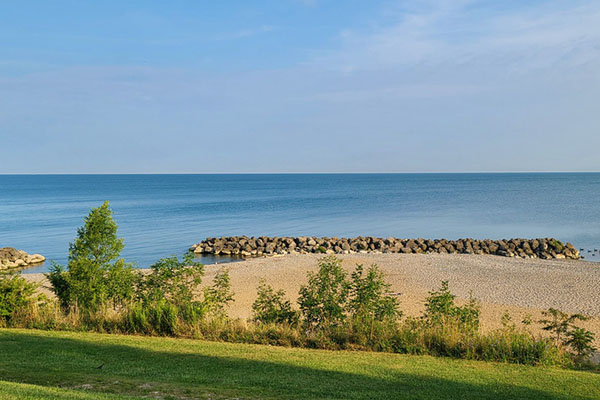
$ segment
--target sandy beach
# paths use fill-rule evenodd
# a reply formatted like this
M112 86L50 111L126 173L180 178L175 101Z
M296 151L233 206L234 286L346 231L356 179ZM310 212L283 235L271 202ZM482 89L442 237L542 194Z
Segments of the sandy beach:
M482 329L487 330L499 327L502 314L508 310L516 323L529 313L535 321L541 317L541 311L552 307L571 313L583 313L593 318L582 324L600 335L600 263L582 261L521 259L484 255L406 254L354 254L338 256L343 260L343 267L350 272L356 264L370 265L377 264L384 272L393 292L398 293L404 315L418 315L423 309L423 303L429 291L439 288L441 281L448 280L452 291L461 302L467 300L470 293L482 303ZM319 255L287 255L279 257L256 258L234 263L207 266L205 284L209 284L219 268L229 268L235 300L228 311L231 317L249 318L258 283L262 277L276 289L284 289L290 298L295 301L300 285L306 282L306 273L317 269ZM48 283L42 274L24 274L26 278L42 283L42 290L48 293Z

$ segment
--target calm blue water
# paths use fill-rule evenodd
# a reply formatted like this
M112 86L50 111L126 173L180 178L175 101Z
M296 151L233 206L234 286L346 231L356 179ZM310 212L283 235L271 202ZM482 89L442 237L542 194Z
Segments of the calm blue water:
M65 262L69 243L91 207L99 206L104 200L110 200L125 243L124 257L145 268L161 257L182 253L191 245L208 236L237 235L301 235L354 236L362 235L456 239L462 237L488 238L539 237L553 236L583 248L600 248L600 173L561 173L557 174L326 174L278 175L0 175L0 247L9 246L41 254L58 262ZM38 272L47 270L47 264L27 271Z

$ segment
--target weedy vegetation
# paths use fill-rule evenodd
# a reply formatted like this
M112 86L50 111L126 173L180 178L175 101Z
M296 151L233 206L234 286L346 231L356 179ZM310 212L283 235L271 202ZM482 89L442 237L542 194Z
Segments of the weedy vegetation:
M219 270L210 286L202 286L205 270L188 252L182 259L174 256L159 260L145 273L135 270L119 256L124 242L117 236L117 227L108 203L91 211L70 247L67 266L54 265L48 276L58 301L38 297L35 286L14 275L0 277L0 325L6 327L179 337L336 350L349 349L420 355L443 356L473 360L496 361L520 364L570 367L584 364L593 350L594 334L576 325L584 316L578 314L568 315L554 309L547 310L541 322L552 337L543 337L532 334L529 329L530 320L517 324L504 315L502 328L484 334L479 327L480 305L473 297L464 305L457 305L448 283L443 281L439 290L431 291L425 303L425 312L419 317L403 318L398 296L392 294L383 274L376 265L366 267L359 265L348 275L339 258L327 256L320 260L318 272L307 274L307 282L300 287L297 309L284 291L275 289L263 281L258 286L256 299L252 307L253 317L247 321L229 319L226 308L234 299L227 269Z

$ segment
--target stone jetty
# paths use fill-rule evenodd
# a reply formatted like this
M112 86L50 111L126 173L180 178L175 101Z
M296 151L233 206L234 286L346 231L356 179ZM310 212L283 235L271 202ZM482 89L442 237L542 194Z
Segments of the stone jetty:
M29 254L23 250L19 250L9 247L0 248L0 271L6 270L14 268L18 268L32 266L41 263L45 261L45 257L39 254Z
M326 254L379 253L397 253L414 254L425 253L460 254L485 254L509 257L551 259L580 259L579 252L569 243L564 244L559 240L551 238L494 240L462 239L455 240L437 239L411 239L364 237L348 238L326 237L257 237L236 236L232 237L208 238L190 247L190 251L201 254L247 257L254 257L289 254L321 253Z

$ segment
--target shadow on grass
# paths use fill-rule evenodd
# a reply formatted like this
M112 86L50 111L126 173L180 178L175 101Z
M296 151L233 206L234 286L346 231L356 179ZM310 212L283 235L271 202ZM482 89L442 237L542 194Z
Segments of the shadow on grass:
M57 386L88 391L134 395L172 396L176 398L232 397L303 399L470 399L582 399L595 397L575 396L567 392L561 394L482 379L480 383L470 383L433 376L437 373L433 370L430 375L412 373L401 368L387 369L381 376L326 370L324 361L316 362L314 368L261 360L252 360L250 351L248 358L238 358L244 353L225 350L222 355L187 353L183 341L176 344L178 352L168 351L172 342L165 342L165 349L151 350L132 345L115 344L113 339L102 343L103 336L95 336L93 341L81 340L68 337L56 337L36 331L20 332L5 330L0 332L0 380L27 383L50 387Z

